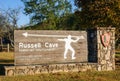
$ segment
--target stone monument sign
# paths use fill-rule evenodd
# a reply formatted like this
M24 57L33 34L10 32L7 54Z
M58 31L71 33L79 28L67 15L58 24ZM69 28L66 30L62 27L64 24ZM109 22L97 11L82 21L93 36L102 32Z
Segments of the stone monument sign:
M115 70L115 28L109 27L96 27L98 28L90 29L86 32L87 31L67 31L39 30L15 30L14 34L15 48L15 66L5 66L5 75L9 76L22 75L31 75L45 73L67 72L72 72L91 71L108 71Z
M64 63L71 63L82 62L86 62L88 61L87 40L87 32L85 31L58 31L38 30L17 30L14 32L15 46L15 65L37 65L41 64Z

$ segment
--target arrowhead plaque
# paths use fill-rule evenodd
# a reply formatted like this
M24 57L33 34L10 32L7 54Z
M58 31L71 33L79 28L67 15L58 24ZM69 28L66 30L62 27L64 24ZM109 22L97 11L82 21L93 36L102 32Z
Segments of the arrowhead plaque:
M101 40L104 47L105 47L109 46L110 40L110 33L108 32L109 33L105 32L102 36L101 34Z

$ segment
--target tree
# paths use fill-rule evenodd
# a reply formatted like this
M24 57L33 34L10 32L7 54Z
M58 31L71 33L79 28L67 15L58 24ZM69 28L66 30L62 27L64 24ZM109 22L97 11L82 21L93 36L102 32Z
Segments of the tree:
M7 20L13 27L13 29L15 29L19 26L17 26L18 19L19 21L18 15L19 17L20 10L21 8L19 6L18 8L12 9L11 8L9 9L5 12L8 20Z
M88 26L87 24L92 27L97 25L100 26L108 26L113 25L111 26L116 26L116 27L120 25L120 14L119 16L120 12L120 1L118 0L75 0L76 4L79 8L81 8L80 14L81 16L82 22L86 22L82 24L88 23L85 25Z
M58 28L61 30L81 30L80 27L81 26L78 26L79 21L78 16L73 13L71 14L70 14L66 16L61 17L58 24Z
M12 47L14 47L14 30L17 29L17 23L20 10L20 8L18 8L14 9L2 10L1 11L2 13L0 15L0 31L1 29L0 33L2 33L2 36L0 37L5 38L9 40Z
M120 0L75 0L75 5L80 9L82 9L76 12L79 13L79 17L80 17L79 19L81 23L79 24L81 27L88 28L97 26L102 27L107 27L111 26L116 27L116 41L120 41L120 32L119 34L120 28Z
M20 6L19 8L11 9L9 9L5 12L6 14L7 21L6 26L8 31L7 32L8 39L9 39L12 46L13 48L14 46L14 30L18 28L17 23L19 19L18 17L20 12L20 8L21 10ZM7 25L7 23L8 23L8 24Z
M4 35L4 29L5 31L4 27L5 25L3 24L7 21L5 21L6 19L2 14L1 12L0 15L0 52L2 49L3 43L2 42L2 38Z
M38 23L40 24L44 22L44 26L45 25L47 29L57 29L57 23L60 17L64 16L70 13L71 11L71 6L69 2L67 1L69 0L20 0L25 4L25 8L24 10L26 14L31 16L31 23L34 24L38 24Z

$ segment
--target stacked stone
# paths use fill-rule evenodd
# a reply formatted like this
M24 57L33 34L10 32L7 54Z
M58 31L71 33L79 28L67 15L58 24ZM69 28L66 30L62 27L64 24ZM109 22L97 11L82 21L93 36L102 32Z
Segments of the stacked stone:
M74 64L56 64L44 65L40 65L26 66L6 66L5 69L6 72L5 72L7 76L11 76L22 75L31 75L45 73L50 73L65 72L75 72L90 71L94 71L92 70L96 71L98 67L97 64L98 63L78 63Z
M115 70L115 28L97 28L97 49L98 53L97 51L98 55L97 53L98 57L98 67L99 69L97 70L102 70L102 71L106 70L104 71L109 70ZM110 34L110 40L108 39L109 42L107 46L104 46L101 36L105 34L103 33L106 32L109 36Z

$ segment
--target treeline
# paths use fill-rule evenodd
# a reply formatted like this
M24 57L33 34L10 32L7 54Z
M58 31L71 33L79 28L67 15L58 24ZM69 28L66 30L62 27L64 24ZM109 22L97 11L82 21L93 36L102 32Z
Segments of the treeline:
M22 29L26 29L26 30L30 29L39 30L85 30L89 28L102 27L115 27L116 29L116 46L118 46L120 42L120 6L120 0L72 0L74 1L66 0L21 0L24 4L24 12L25 14L30 16L30 22L28 26L22 27L20 28ZM73 8L76 7L76 8L73 12ZM75 2L74 3L74 4L71 3Z
M1 10L0 8L0 52L1 50L4 46L2 45L4 45L10 44L11 47L14 47L14 30L18 28L17 23L17 22L19 18L18 18L20 10L20 8L13 9L9 8L8 10Z

